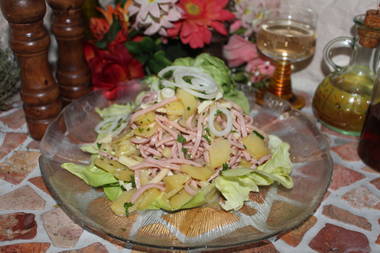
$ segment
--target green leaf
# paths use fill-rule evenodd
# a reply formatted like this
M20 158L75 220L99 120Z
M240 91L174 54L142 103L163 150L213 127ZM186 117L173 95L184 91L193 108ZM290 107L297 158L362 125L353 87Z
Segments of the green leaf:
M253 133L259 137L259 138L264 139L264 136L260 134L260 133L255 130L253 130Z
M96 187L102 186L118 182L118 180L111 174L103 170L98 168L94 165L83 165L71 163L64 163L60 166L63 168L82 179L83 181L91 186Z
M103 189L106 196L109 200L113 201L117 199L122 193L123 191L120 185L118 186L104 186Z
M124 45L125 45L129 52L135 56L139 54L140 52L140 47L138 42L130 41L126 41Z
M133 206L133 203L129 202L125 202L127 203L124 203L125 212L126 216L129 216L129 208Z
M120 4L121 7L124 7L126 2L128 1L126 0L115 0L115 5Z
M184 144L186 141L186 139L180 134L178 135L176 141L177 139L177 142Z
M101 48L102 49L106 49L109 43L111 43L115 38L118 32L120 31L121 27L121 26L117 17L115 15L113 18L113 22L108 32L105 34L103 39L102 40L95 43L97 47Z
M152 53L157 50L158 50L157 46L153 40L149 37L144 37L142 41L139 42L140 47L143 52L148 53Z

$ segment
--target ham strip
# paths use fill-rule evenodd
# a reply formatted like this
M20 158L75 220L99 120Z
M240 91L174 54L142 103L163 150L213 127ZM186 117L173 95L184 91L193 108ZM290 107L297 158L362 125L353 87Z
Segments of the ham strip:
M187 184L187 183L184 185L184 189L189 195L193 196L196 195L197 191L195 191L195 190L191 188L192 187Z
M165 118L160 116L156 116L156 121L159 125L160 127L166 131L175 138L177 138L178 134L176 131L163 124L164 122L169 121Z
M161 140L160 142L156 143L156 145L154 146L158 147L164 145L169 142L174 140L174 138L172 137L168 137L166 138Z
M191 165L197 167L202 167L202 165L198 163L191 160L183 159L167 159L169 160L165 160L165 162L176 164L186 164Z
M149 139L137 137L138 138L131 138L130 141L135 144L144 144L149 142Z
M149 107L138 111L134 113L131 117L131 122L135 121L138 117L147 113L155 110L165 105L175 101L179 99L178 98L174 96L166 99L160 102Z
M156 188L164 192L165 188L162 184L155 183L151 183L153 184L147 184L138 189L132 196L131 198L131 202L133 203L137 202L136 201L141 195L143 193L147 190L152 188Z
M202 122L204 118L202 117L198 117L197 128L197 133L193 148L192 147L191 153L191 157L194 157L201 142L202 136L203 127L202 126Z

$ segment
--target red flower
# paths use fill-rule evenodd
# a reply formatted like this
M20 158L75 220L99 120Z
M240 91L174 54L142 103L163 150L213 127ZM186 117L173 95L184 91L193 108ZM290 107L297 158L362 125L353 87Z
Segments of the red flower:
M210 29L211 28L215 29L219 33L223 35L227 35L227 31L223 23L225 21L233 19L234 15L229 11L224 9L228 2L228 0L180 0L178 5L184 12L182 19L174 24L173 28L168 29L168 34L171 38L179 35L182 42L189 45L193 48L200 48L211 42L212 35Z
M92 79L93 89L96 90L100 89L105 91L106 98L112 99L116 98L118 89L128 81L137 78L142 78L144 75L143 66L138 60L133 58L126 47L122 44L115 45L109 48L109 50L101 50L90 44L85 44L85 56L90 68L92 75Z

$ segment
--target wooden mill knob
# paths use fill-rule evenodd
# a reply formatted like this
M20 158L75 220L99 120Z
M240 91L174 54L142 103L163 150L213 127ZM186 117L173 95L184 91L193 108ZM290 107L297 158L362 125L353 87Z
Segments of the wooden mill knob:
M10 27L10 46L16 55L20 67L21 83L21 97L23 101L23 106L28 127L31 136L36 139L42 138L47 126L50 122L59 112L61 108L61 103L59 99L59 89L52 75L48 60L48 51L50 43L49 35L43 24L43 20L46 10L46 5L44 0L0 0L0 4L3 15L8 20Z
M84 0L48 0L47 2L53 10L52 30L58 42L58 60L56 77L60 88L60 92L63 102L66 104L86 94L90 91L90 71L85 61L83 50L84 27L84 23L81 10Z

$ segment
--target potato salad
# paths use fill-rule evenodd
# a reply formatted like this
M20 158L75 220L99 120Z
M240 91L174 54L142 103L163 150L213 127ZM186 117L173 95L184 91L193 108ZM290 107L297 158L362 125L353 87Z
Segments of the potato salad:
M103 119L96 128L99 135L95 143L84 145L82 149L93 154L90 165L82 165L65 162L62 167L81 178L88 184L95 187L102 187L107 198L112 202L111 207L116 215L124 216L136 210L158 209L173 211L201 206L208 203L217 203L226 211L239 210L247 199L250 192L259 192L259 187L277 183L289 189L294 185L290 176L292 166L289 156L289 145L276 136L267 134L255 126L255 119L243 110L241 106L224 96L224 90L211 73L204 68L193 64L192 66L174 65L163 69L156 78L151 90L140 94L136 105L117 105L97 110Z

